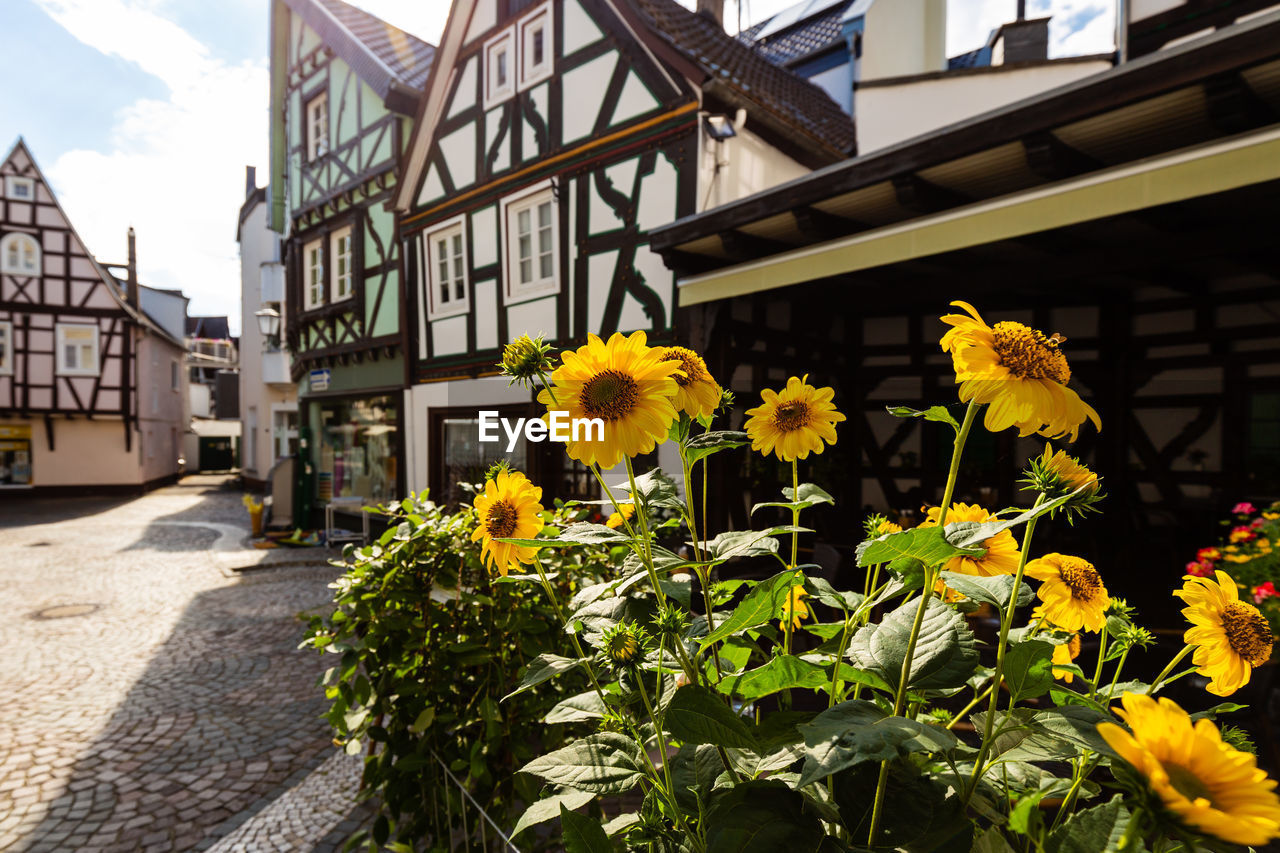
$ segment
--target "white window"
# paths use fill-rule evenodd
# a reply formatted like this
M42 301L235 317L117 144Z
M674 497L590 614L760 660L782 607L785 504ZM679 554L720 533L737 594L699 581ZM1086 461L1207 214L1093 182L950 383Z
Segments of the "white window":
M304 308L310 309L319 306L324 301L325 279L324 272L323 241L316 240L304 245L303 251L304 269Z
M25 233L13 232L0 239L0 272L17 275L33 276L41 273L41 253L39 245L33 237Z
M172 391L179 391L181 386L181 370L179 360L171 360L170 382Z
M515 89L515 47L513 30L509 29L487 42L484 49L485 67L484 105L486 109L512 95Z
M329 120L328 115L327 92L322 92L306 102L306 137L308 161L314 161L329 151Z
M550 76L552 71L552 31L551 6L549 3L545 8L529 16L520 23L520 46L521 50L520 63L520 88L524 89Z
M32 178L13 176L6 176L5 183L5 194L8 199L14 201L33 201L35 197L35 184Z
M548 187L505 203L506 253L506 293L508 302L555 293L558 289L558 228L556 206L552 190Z
M13 330L11 321L0 321L0 375L12 375L14 371L13 362Z
M353 292L353 274L352 229L350 225L333 232L330 236L330 255L333 279L331 301L338 301L350 298Z
M469 305L469 295L465 231L462 216L450 223L426 235L427 253L427 312L430 320L467 312Z
M73 324L56 324L57 365L58 375L99 375L99 328L95 325Z

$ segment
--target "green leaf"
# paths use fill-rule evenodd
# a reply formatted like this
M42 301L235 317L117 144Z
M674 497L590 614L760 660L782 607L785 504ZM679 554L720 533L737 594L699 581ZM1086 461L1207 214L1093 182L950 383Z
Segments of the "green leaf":
M641 819L639 815L634 812L626 812L618 815L604 824L603 828L607 836L612 837L627 829L640 823Z
M1115 718L1109 713L1083 705L1064 705L1060 707L1039 711L1033 719L1035 724L1050 733L1073 743L1077 746L1105 755L1114 756L1114 752L1097 730L1097 725L1102 722L1115 722Z
M942 579L947 586L973 600L991 604L1001 611L1007 606L1012 592L1014 577L1010 575L1000 575L989 577L981 577L943 570L941 574ZM1029 604L1034 598L1034 593L1030 585L1024 581L1019 587L1018 602L1019 607Z
M435 711L433 707L427 706L418 716L413 724L409 727L409 731L414 734L421 734L429 728L435 717Z
M750 438L745 432L728 430L703 433L689 439L685 446L685 454L690 466L709 455L724 450L750 444Z
M723 678L715 688L720 692L745 701L749 701L784 689L797 688L815 688L824 686L829 683L830 677L826 669L820 665L789 655L779 655L761 667L733 676Z
M1010 704L1026 699L1038 697L1046 693L1053 683L1052 664L1053 645L1039 640L1031 640L1010 646L1006 653L1003 675L1005 684L1011 692Z
M1075 496L1073 492L1027 510L1011 518L987 522L955 522L946 524L946 538L949 543L958 548L970 548L979 546L986 540L1001 532L1025 523L1033 519L1051 512L1069 501ZM1087 484L1076 491L1091 487Z
M1123 807L1121 795L1117 795L1108 803L1076 813L1050 834L1045 848L1052 853L1093 853L1104 850L1116 850L1128 827L1130 815Z
M535 759L522 767L520 772L540 777L550 783L596 793L615 794L630 790L644 775L641 769L643 759L640 748L629 736L611 732L601 732L581 739L563 748Z
M571 811L562 803L560 807L560 814L563 833L563 840L566 853L613 853L613 848L605 831L599 822L594 818Z
M806 811L804 797L781 782L754 780L720 790L713 799L706 816L706 853L776 853L783 850L793 853L814 853L822 842L823 832L819 819Z
M1039 790L1027 794L1018 799L1017 803L1010 813L1008 824L1009 828L1018 834L1025 835L1029 833L1031 826L1033 812L1045 794ZM1107 848L1097 848L1102 850Z
M684 505L679 498L675 481L658 467L635 478L635 494L649 507L661 507L679 509ZM631 495L631 482L627 481L616 486Z
M890 760L916 752L939 752L955 747L959 742L953 734L944 728L889 714L871 701L851 700L839 704L821 713L811 722L798 726L805 739L805 764L798 783L801 787L863 762Z
M822 603L846 613L857 610L865 600L865 596L857 592L836 590L827 580L819 577L807 577L805 586L811 591L813 598Z
M831 495L816 485L809 483L799 484L798 492L793 495L793 489L785 486L782 490L787 502L769 502L757 503L752 507L751 514L762 508L773 507L796 511L805 509L818 504L829 504L834 505L835 501Z
M529 827L540 824L559 816L561 807L576 809L589 803L596 795L590 792L573 790L566 790L534 802L522 815L511 833L513 837Z
M924 410L917 410L904 406L886 407L886 411L893 416L901 418L922 418L929 421L949 424L958 434L960 427L958 423L944 406L934 406Z
M804 575L798 570L788 569L757 584L735 608L730 616L716 626L715 630L699 641L703 647L729 636L778 618L792 586L805 580Z
M724 700L703 686L690 684L678 689L667 708L665 715L665 726L671 735L686 743L715 745L736 748L754 748L756 743L746 723L727 706Z
M978 654L973 635L959 613L932 597L928 603L915 648L907 686L917 690L946 690L964 685L978 664ZM891 612L877 625L868 625L858 631L851 642L849 656L859 668L874 672L895 688L899 683L919 600L910 600Z
M975 838L971 853L1016 853L997 828L991 827L985 832Z
M625 533L600 524L578 522L567 526L557 537L528 539L507 538L495 540L523 547L544 547L577 544L590 544L619 545L628 544L631 540Z
M858 566L865 567L882 563L888 563L901 558L911 558L919 561L928 567L939 565L955 557L965 555L976 556L986 553L981 547L960 546L949 540L953 538L948 533L952 527L949 523L946 537L940 527L915 528L900 532L887 534L861 543L856 550Z
M585 658L570 658L549 653L543 653L529 663L523 679L517 689L503 697L503 702L538 685L589 660Z
M1226 703L1221 703L1203 711L1192 713L1190 716L1193 721L1204 718L1213 720L1221 715L1233 713L1246 709L1249 706L1228 702Z
M707 551L718 563L736 557L766 556L777 553L779 546L777 539L773 538L773 534L785 528L774 528L767 531L732 531L719 534L710 542L701 543Z
M684 808L696 813L698 809L698 796L706 803L717 779L726 769L716 747L708 744L685 744L670 760L669 765L675 794Z
M605 717L607 709L600 697L595 691L591 690L565 699L552 708L545 718L545 722L549 724L556 724L578 722Z

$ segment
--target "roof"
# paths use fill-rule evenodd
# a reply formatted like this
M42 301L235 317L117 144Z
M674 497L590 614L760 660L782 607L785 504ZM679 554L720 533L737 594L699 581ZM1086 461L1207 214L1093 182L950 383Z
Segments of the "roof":
M227 316L187 316L186 321L186 333L188 337L208 339L225 340L231 339L229 331L229 322Z
M815 53L843 40L841 17L852 0L805 0L795 6L756 24L739 34L738 40L753 47L756 53L776 64L787 64Z
M856 139L853 121L821 88L778 66L729 35L711 18L689 11L673 0L631 0L644 24L708 76L701 84L704 91L719 89L730 99L746 101L767 112L774 121L802 133L832 153L847 154L854 149Z
M415 96L420 93L429 74L435 55L435 46L341 0L283 0L286 4L317 32L326 43L384 99L395 90L409 88Z

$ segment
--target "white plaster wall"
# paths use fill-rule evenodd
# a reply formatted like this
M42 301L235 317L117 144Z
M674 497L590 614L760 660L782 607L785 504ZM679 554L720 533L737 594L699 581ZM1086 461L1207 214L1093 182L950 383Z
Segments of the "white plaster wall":
M705 134L699 134L702 151L700 159L698 201L698 211L722 205L810 173L809 169L782 153L753 132L749 114L745 126L732 138L720 143L709 140ZM717 174L716 167L717 158L723 163Z
M868 80L938 71L946 69L946 28L947 0L876 0L866 12L862 56L860 62L861 79Z
M1099 61L1054 63L1022 68L1003 68L981 73L964 74L889 85L858 88L855 94L855 107L858 118L858 148L860 154L866 154L1071 82L1110 69L1110 61Z

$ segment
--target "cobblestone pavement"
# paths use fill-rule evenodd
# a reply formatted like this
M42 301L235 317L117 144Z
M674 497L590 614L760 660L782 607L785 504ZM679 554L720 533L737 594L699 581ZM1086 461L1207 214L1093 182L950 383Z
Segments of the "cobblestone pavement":
M188 477L180 484L134 499L40 500L0 503L0 648L5 649L0 677L0 851L145 851L206 849L241 830L240 849L308 849L342 820L342 794L352 783L348 764L330 763L324 777L308 781L308 774L334 754L315 681L325 662L312 652L296 650L303 630L298 614L325 604L336 568L291 566L239 575L228 569L280 553L240 550L248 523L238 492L222 487L226 478ZM311 827L298 830L299 814Z

